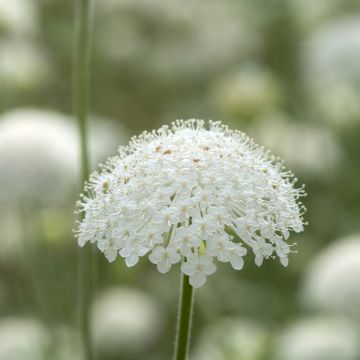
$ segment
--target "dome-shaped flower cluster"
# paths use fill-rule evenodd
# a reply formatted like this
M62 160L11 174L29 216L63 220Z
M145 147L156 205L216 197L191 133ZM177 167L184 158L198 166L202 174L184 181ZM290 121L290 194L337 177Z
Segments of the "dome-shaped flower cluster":
M256 265L261 266L263 259L277 254L282 264L286 267L291 248L287 241L290 229L299 232L303 230L303 206L296 200L305 194L303 188L295 189L291 172L285 171L281 163L254 143L242 132L230 130L219 122L210 122L208 131L201 119L173 122L172 127L164 126L158 130L133 138L128 147L120 147L118 156L111 159L103 166L100 173L94 173L86 185L87 196L83 196L79 204L81 211L85 212L84 220L79 224L77 237L80 247L89 241L96 244L109 261L114 261L119 253L129 267L135 265L141 256L149 254L149 260L156 265L161 274L169 271L172 265L184 259L181 269L184 274L189 275L191 286L200 287L206 282L206 276L216 272L215 258L221 262L230 262L234 269L241 269L244 263L243 258L249 247L254 252Z

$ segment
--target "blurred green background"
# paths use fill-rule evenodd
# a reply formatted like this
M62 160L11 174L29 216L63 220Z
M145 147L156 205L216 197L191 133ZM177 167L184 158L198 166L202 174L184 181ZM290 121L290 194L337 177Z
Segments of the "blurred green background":
M360 360L360 1L352 0L96 0L92 55L90 141L92 170L134 135L180 118L219 119L230 126L244 131L285 160L285 165L294 171L309 193L305 201L309 224L303 234L291 236L299 252L290 256L290 266L285 269L276 261L269 260L260 268L255 267L251 256L247 256L244 270L238 272L219 264L219 270L196 295L191 358L203 360ZM74 37L74 2L58 0L0 0L0 360L83 360L77 327L77 306L78 284L77 264L78 248L72 233L76 218L73 213L80 189L79 150L76 124L73 118L72 76ZM95 301L93 305L94 343L101 360L126 359L163 360L171 357L177 309L179 268L163 277L146 259L130 270L119 260L110 265L99 252L97 256L98 269Z

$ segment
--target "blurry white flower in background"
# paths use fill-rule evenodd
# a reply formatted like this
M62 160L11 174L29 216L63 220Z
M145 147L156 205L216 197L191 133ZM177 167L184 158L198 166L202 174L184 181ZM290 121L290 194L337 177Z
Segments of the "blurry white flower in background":
M78 166L75 132L67 117L58 113L32 109L13 110L0 116L0 167L1 171L0 182L2 190L0 197L0 204L21 203L27 202L34 203L60 203L64 201L71 191L76 180L75 174Z
M32 0L0 0L0 36L2 32L14 34L19 35L24 35L28 36L34 34L38 30L39 18L38 10L37 6L36 1Z
M323 24L337 17L341 14L351 14L360 10L360 5L358 0L291 0L290 4L294 19L298 24L302 30L307 31L311 30L315 27Z
M358 17L350 17L344 18L319 29L306 41L303 47L302 62L302 66L305 85L310 94L309 99L313 104L321 117L326 121L338 124L346 125L355 122L360 123L360 49L360 16Z
M267 147L275 154L284 157L285 161L285 165L290 167L302 175L326 177L330 173L335 170L341 159L342 155L342 151L335 134L326 128L315 125L312 123L290 120L287 115L279 113L270 113L254 122L250 130L251 135L260 143Z
M360 235L353 235L337 241L325 250L311 263L306 272L301 291L301 297L302 301L308 308L316 310L334 312L342 314L346 314L360 318L360 288L359 284L360 278Z
M233 116L241 119L242 117L246 118L261 114L266 111L273 109L279 105L282 95L280 85L274 75L266 69L253 64L253 65L244 66L237 70L233 70L231 73L216 81L213 91L213 95L214 101L223 113L228 116Z
M256 50L259 43L255 21L243 2L218 0L210 2L202 0L192 1L185 4L181 1L151 0L118 1L106 0L99 2L98 15L98 27L95 33L98 38L97 42L101 47L101 51L116 61L120 60L138 64L143 68L148 66L150 71L158 76L177 76L185 74L192 74L197 75L233 61Z
M53 75L53 69L50 62L49 56L43 48L34 43L14 38L10 38L5 40L0 40L0 81L1 85L0 92L0 96L7 96L9 91L11 92L31 90L35 89L48 83L51 79Z
M78 132L76 123L69 117L57 112L32 108L23 108L14 110L0 115L0 184L1 188L0 197L0 225L2 229L0 237L0 242L2 249L0 253L0 261L9 261L24 251L24 239L29 239L31 229L25 227L31 226L32 230L44 230L44 236L51 233L51 240L57 239L66 240L64 233L64 224L71 229L67 221L73 222L72 211L62 209L64 205L72 206L73 202L72 197L78 191L80 180L79 174L80 162ZM113 121L93 116L90 126L89 140L92 169L94 169L97 163L104 160L109 152L115 152L119 145L127 142L129 136L126 129ZM41 212L39 207L46 207L47 212ZM50 225L52 230L46 232Z
M7 360L48 360L47 351L49 350L50 338L44 327L38 321L24 318L6 318L0 321L0 359Z
M1 247L0 262L9 262L27 252L25 244L29 245L30 241L34 236L34 231L38 225L38 213L34 210L40 206L58 207L70 202L72 193L74 194L78 181L76 177L77 171L77 143L75 131L65 115L53 112L33 109L21 109L8 112L0 116L0 185L2 190L0 194L0 224L2 231L0 238Z
M139 290L125 287L114 287L106 290L98 296L93 306L92 313L92 317L94 345L98 352L100 358L108 356L116 356L138 354L145 350L156 341L162 329L162 312L158 305L150 295Z
M347 320L340 318L327 318L317 317L301 320L289 326L279 337L275 344L273 360L357 360L360 358L359 335L358 328L352 323Z
M226 319L205 329L201 335L197 347L195 345L194 354L191 358L195 360L257 360L261 358L266 350L269 334L260 324L252 321L237 319Z
M54 205L68 201L68 196L75 191L79 181L78 176L79 172L80 160L77 127L70 117L56 112L37 109L24 109L12 110L0 116L0 167L1 171L0 182L1 187L0 204L17 205L26 203ZM101 119L90 124L90 137L89 141L92 164L96 164L100 161L104 160L105 154L116 149L119 145L127 141L128 133L120 126L116 125L109 121Z

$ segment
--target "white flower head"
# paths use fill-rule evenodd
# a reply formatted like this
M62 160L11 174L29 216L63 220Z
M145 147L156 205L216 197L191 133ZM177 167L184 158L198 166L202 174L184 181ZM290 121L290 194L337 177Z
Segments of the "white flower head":
M222 262L228 262L236 269L243 268L243 257L250 248L256 256L256 263L260 266L264 258L277 255L285 267L291 246L286 243L290 230L300 233L303 229L303 217L304 207L296 200L305 194L303 188L296 188L290 172L285 170L280 162L258 146L242 132L230 130L219 122L209 122L209 129L205 128L204 121L191 119L186 121L178 120L170 126L164 126L156 131L133 138L129 146L120 148L118 156L110 159L101 169L100 173L94 173L86 185L87 196L83 196L79 203L80 211L84 212L84 218L77 231L79 245L83 246L88 241L95 243L108 256L110 248L110 261L114 261L117 253L126 258L132 257L129 265L136 263L139 257L149 253L149 258L163 274L184 257L182 268L183 273L190 276L190 282L195 288L204 285L207 276L216 271L215 258ZM129 231L124 237L124 229L131 229L131 237Z

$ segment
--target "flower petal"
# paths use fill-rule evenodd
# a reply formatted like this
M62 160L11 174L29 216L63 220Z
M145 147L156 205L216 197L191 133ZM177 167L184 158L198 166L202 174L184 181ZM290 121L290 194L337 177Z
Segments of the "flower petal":
M97 246L99 250L104 251L108 249L110 245L109 241L104 239L104 240L99 241L97 242Z
M263 261L263 256L259 255L256 255L255 260L255 264L260 267L262 265Z
M137 264L139 260L139 257L136 255L131 255L127 257L126 256L125 261L127 266L130 267L131 267Z
M210 275L214 273L217 269L214 263L212 262L210 262L204 266L203 267L203 271L206 275Z
M288 257L280 257L280 263L285 267L287 267L289 262Z
M195 272L195 268L194 264L186 262L184 263L183 263L181 267L181 271L186 275L191 275Z
M202 286L206 282L206 278L205 274L201 271L195 271L190 277L189 281L191 285L195 288L198 288Z
M240 270L242 269L244 265L244 261L242 257L240 256L232 255L230 258L230 262L232 266L235 270Z
M105 256L110 263L114 261L115 260L117 256L117 252L118 252L117 250L112 248L109 248L104 252Z
M157 265L157 268L160 273L165 273L169 271L171 267L170 263L164 259L165 260L160 261Z

